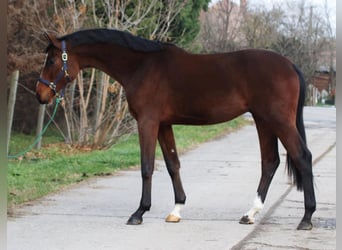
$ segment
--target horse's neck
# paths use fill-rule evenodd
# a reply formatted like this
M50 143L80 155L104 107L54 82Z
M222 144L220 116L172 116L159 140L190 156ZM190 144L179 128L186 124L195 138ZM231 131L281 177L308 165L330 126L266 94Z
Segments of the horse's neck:
M80 69L92 67L92 68L96 68L106 73L118 81L122 84L132 77L134 73L145 58L147 54L138 53L126 48L114 45L105 45L90 45L85 48L84 46L78 50Z

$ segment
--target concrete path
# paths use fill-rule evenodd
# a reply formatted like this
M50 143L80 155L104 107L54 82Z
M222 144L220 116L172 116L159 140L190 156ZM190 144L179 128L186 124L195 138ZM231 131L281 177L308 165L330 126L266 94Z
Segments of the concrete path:
M174 207L172 186L163 162L158 160L153 179L152 207L150 212L145 214L143 224L139 226L129 226L125 224L131 213L135 211L140 200L141 188L140 172L137 170L121 171L115 176L90 180L60 193L50 195L17 209L14 217L8 219L8 250L87 250L118 249L129 250L149 249L153 250L184 249L329 249L335 249L336 227L336 150L335 146L336 136L336 109L317 109L307 108L306 113L308 143L313 154L317 202L317 210L313 218L314 230L306 232L297 231L296 227L304 213L303 204L303 193L298 192L289 185L284 165L285 152L281 147L282 162L271 185L264 209L258 217L255 225L239 225L238 220L251 207L260 177L260 155L257 134L254 126L249 126L215 141L206 143L182 156L181 161L182 167L181 172L184 188L187 195L187 202L182 212L183 220L177 224L170 224L163 222L166 216Z

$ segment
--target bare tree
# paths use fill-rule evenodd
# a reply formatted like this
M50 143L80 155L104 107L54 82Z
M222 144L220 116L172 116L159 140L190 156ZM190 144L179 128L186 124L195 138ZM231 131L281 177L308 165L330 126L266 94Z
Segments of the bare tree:
M329 10L327 0L325 0L324 7L325 16L326 24L326 29L328 40L328 48L329 54L328 58L329 62L328 61L329 66L331 90L331 98L335 101L336 80L336 32L334 28L335 25L333 25L331 19L330 21L331 10Z
M209 11L202 15L202 28L200 37L203 47L204 52L216 51L220 52L240 49L243 48L257 48L272 49L289 58L301 68L308 83L312 83L313 76L318 66L318 63L322 64L322 58L326 58L326 51L330 51L329 63L330 67L334 67L334 51L336 51L332 29L328 22L329 12L325 6L325 15L322 11L322 6L314 6L307 1L303 0L299 1L289 0L280 4L275 4L270 8L262 5L252 6L248 6L247 11L237 11L238 5L228 0L221 0L211 7ZM241 6L245 6L246 1L240 1ZM333 74L330 78L334 79Z
M235 50L238 46L238 42L241 41L240 33L240 29L241 23L243 16L238 5L234 2L229 0L222 0L208 10L208 12L203 12L201 16L201 32L199 36L199 41L202 45L204 52L226 51L230 51Z
M283 10L276 6L275 6L270 10L266 9L264 6L260 6L259 8L249 12L245 17L243 25L241 27L241 31L244 35L245 41L246 46L252 48L270 48L273 42L275 42L279 35L278 30L279 26L282 21L284 14Z
M123 134L134 130L136 125L128 111L128 106L124 91L119 82L111 78L103 72L93 69L88 69L80 72L74 83L67 88L65 95L65 103L63 104L66 130L63 134L67 142L74 144L89 146L96 148L105 148L111 145ZM56 22L57 32L60 34L70 33L83 27L92 27L113 28L130 31L132 34L148 33L150 39L167 40L167 35L171 23L180 12L186 1L168 0L170 1L154 0L102 0L76 1L72 0L64 1L58 1L54 0L54 18Z
M114 28L122 30L129 30L133 33L137 33L145 28L144 22L147 22L148 27L154 27L149 33L150 39L157 38L161 40L165 39L171 22L180 11L185 2L179 4L180 1L173 0L167 1L163 8L160 8L161 1L156 0L144 1L140 0L136 1L113 1L106 0L96 2L103 5L104 11L102 16L98 16L94 11L96 10L94 1L92 1L93 19L94 23L99 27L104 26L108 28ZM135 128L135 124L128 112L128 106L123 88L118 82L111 78L103 72L93 71L99 77L92 77L93 82L96 78L96 102L92 125L94 134L92 144L95 147L107 147L114 143L120 135ZM154 17L153 25L146 21L148 17ZM130 11L126 10L130 7ZM90 81L90 85L94 84ZM135 3L132 7L133 2Z

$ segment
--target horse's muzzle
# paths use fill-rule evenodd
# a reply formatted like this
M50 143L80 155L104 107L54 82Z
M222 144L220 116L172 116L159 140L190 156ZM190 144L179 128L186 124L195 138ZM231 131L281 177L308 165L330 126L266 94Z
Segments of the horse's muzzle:
M36 97L39 103L42 104L48 104L48 101L46 100L42 100L39 94L37 93L36 92Z

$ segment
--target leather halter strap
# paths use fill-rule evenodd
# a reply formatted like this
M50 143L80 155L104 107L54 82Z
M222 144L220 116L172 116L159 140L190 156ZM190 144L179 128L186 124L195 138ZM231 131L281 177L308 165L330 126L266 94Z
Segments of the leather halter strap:
M62 40L61 43L62 55L61 57L63 65L61 70L53 82L51 82L45 79L40 77L38 80L40 82L44 84L52 89L55 95L58 94L56 90L57 85L60 80L64 77L65 77L68 83L70 80L68 72L68 64L67 66L68 57L66 49L66 45L65 40ZM61 91L60 97L63 97L65 88L63 88L62 93Z

